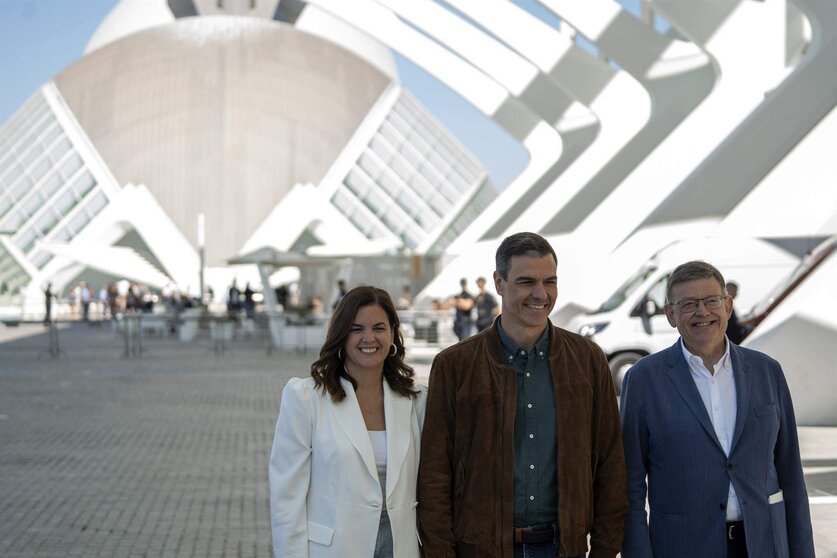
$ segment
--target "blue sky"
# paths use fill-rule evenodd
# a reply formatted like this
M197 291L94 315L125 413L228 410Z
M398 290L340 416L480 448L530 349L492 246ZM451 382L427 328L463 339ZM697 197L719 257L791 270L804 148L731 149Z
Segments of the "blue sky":
M0 123L4 123L34 91L81 57L87 41L118 0L0 0L0 74L3 78L0 88ZM396 56L402 81L440 121L444 123L485 165L495 186L502 190L520 173L527 163L527 154L520 143L508 136L500 127L480 113L465 101L408 61Z

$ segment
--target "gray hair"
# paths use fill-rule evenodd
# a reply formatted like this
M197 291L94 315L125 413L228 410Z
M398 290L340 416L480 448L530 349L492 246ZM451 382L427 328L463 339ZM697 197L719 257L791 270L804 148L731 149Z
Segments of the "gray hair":
M678 284L690 281L709 278L714 280L718 283L722 290L726 296L725 281L720 271L715 267L707 262L695 260L680 265L673 271L669 277L666 288L666 301L672 304L671 295L673 287Z

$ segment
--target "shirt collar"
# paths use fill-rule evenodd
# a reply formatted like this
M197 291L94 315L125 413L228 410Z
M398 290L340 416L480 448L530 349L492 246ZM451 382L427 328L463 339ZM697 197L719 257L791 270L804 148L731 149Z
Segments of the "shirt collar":
M723 355L715 365L716 370L722 368L727 369L731 368L730 345L729 339L725 337L725 351ZM693 364L698 363L703 365L702 359L698 356L691 353L686 347L681 336L680 343L683 355L687 363L693 368Z
M526 349L517 345L506 333L502 326L502 316L497 317L497 328L504 354L507 363L511 363L520 352L528 353L530 349ZM536 357L544 360L548 357L549 341L549 324L547 324L539 338L536 342L534 348Z

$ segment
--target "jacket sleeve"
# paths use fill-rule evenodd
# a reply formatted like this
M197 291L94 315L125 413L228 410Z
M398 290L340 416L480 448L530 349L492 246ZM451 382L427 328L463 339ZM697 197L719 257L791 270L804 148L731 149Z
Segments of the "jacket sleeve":
M781 367L777 363L778 371L778 390L780 421L780 427L774 451L774 464L785 501L788 540L791 558L814 558L815 554L809 504L801 461L797 428L791 396Z
M594 403L594 436L595 460L593 474L593 506L594 514L590 540L591 547L589 557L594 558L614 557L619 551L623 541L626 513L628 508L626 493L626 474L619 413L612 377L604 354L597 350L594 364L597 399Z
M452 373L445 365L443 358L437 355L432 365L430 374L425 417L421 446L421 454L418 479L418 512L419 530L424 556L436 558L455 557L455 540L453 532L453 446L455 427L455 386Z
M313 412L312 399L316 393L299 378L292 378L284 388L269 463L270 507L274 554L277 558L286 557L308 557L308 538L306 500L310 482L311 466Z
M626 558L653 558L646 512L647 484L646 480L648 460L648 431L644 420L641 379L638 367L634 366L625 377L621 393L621 412L624 452L627 470L628 514L625 525L625 534L621 557Z

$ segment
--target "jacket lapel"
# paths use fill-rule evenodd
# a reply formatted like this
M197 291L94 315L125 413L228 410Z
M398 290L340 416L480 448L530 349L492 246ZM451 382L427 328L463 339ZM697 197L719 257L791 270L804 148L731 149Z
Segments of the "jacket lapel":
M667 350L668 375L676 390L707 433L719 448L723 449L718 439L702 399L690 371L689 366L683 355L679 338L676 343Z
M356 396L354 389L348 380L341 378L341 384L346 394L346 398L342 402L332 404L337 421L339 425L362 458L370 475L377 481L378 477L373 448Z
M412 422L412 398L400 396L390 388L388 382L384 381L384 405L386 425L387 455L386 497L391 494L397 482L403 464L408 452L411 439L410 431Z
M730 455L732 455L733 451L741 436L747 419L751 389L751 375L746 363L737 347L730 342L730 353L736 389L736 422L732 441L730 447Z

